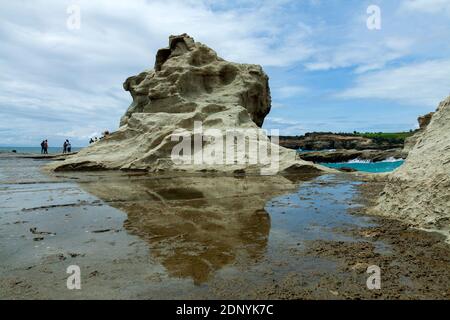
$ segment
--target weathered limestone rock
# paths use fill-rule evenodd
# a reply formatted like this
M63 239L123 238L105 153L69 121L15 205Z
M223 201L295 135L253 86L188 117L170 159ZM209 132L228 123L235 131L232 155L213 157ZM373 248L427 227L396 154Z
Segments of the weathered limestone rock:
M168 48L160 49L157 54L154 69L129 78L124 82L124 89L130 92L133 101L121 120L119 130L115 132L63 162L51 166L56 170L95 170L112 169L158 171L162 170L207 171L232 172L238 170L253 171L268 168L273 169L273 162L250 161L261 154L256 149L246 150L242 156L249 161L245 163L225 163L226 153L220 154L221 148L226 149L227 131L235 129L253 131L254 135L244 137L249 144L260 146L268 145L270 157L278 153L266 135L260 128L270 110L271 100L268 79L261 66L228 62L219 57L216 52L185 34L170 37ZM222 136L200 141L202 151L195 148L195 142L192 150L183 149L180 155L187 156L213 158L213 163L203 161L178 163L173 161L172 152L180 142L180 132L183 137L194 139L198 133L194 129L195 123L200 123L203 131L210 129L220 130ZM279 148L278 172L294 165L307 167L314 171L327 170L296 158L296 151Z
M440 104L436 112L432 115L431 120L426 127L426 121L422 122L423 132L410 152L404 165L389 175L388 182L380 198L376 210L385 215L397 218L409 223L413 226L440 231L449 237L450 223L450 96Z
M155 113L159 112L180 113L187 113L195 111L202 107L208 107L203 113L207 114L226 111L222 109L238 105L243 107L247 110L250 117L258 126L262 126L265 116L269 113L271 101L267 76L260 66L232 63L226 61L217 56L216 52L202 44L194 42L192 38L185 34L180 36L171 36L169 42L169 48L160 49L157 54L154 70L144 72L136 76L128 78L124 84L124 89L130 92L133 98L133 103L122 119L121 125L125 125L133 113Z
M405 153L409 153L415 145L417 142L422 136L424 132L431 120L434 113L434 111L423 116L420 116L418 119L419 124L419 128L416 133L412 136L405 139L405 144L403 150Z

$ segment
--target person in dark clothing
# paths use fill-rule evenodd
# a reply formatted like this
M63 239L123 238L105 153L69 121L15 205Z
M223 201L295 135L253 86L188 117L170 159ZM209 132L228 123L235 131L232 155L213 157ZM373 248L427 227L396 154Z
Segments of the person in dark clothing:
M63 154L67 153L68 140L66 140L63 145Z
M67 152L70 153L71 153L72 149L71 144L69 140L66 140L67 144Z
M48 140L45 140L44 143L44 154L48 154Z
M45 148L45 140L41 142L41 154L44 154Z

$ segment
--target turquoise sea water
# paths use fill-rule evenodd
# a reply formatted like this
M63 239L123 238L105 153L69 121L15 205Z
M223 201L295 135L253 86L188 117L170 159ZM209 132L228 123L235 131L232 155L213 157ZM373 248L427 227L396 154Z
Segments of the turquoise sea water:
M0 152L12 152L12 150L16 150L18 154L19 153L31 153L40 154L41 150L40 146L38 147L0 147ZM62 153L63 149L62 147L49 147L48 152L49 154ZM74 152L81 150L82 148L77 147L73 147L72 150Z
M359 161L359 160L347 162L337 163L320 163L323 165L328 167L337 169L345 167L354 169L359 171L366 172L376 173L389 172L394 170L401 166L404 162L404 160L398 160L392 159L387 161L377 162ZM0 152L10 152L15 149L19 153L31 153L40 154L42 148L38 147L0 147ZM49 147L48 154L62 153L62 147ZM73 147L71 151L78 151L82 149L78 147Z
M390 172L396 169L401 166L404 162L404 160L386 160L388 161L376 162L353 161L342 163L320 163L323 165L328 167L337 169L345 167L354 169L359 171L366 172L377 173Z

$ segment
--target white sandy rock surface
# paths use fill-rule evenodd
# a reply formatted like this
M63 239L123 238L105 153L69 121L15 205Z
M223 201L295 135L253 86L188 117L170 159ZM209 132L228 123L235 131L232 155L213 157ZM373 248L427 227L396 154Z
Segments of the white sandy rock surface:
M279 159L273 158L271 163L263 163L257 150L247 147L243 153L247 159L257 157L258 161L244 163L224 164L225 152L221 155L217 156L221 149L225 150L225 138L227 130L242 129L253 130L256 134L246 139L263 148L265 144L273 146L264 132L260 129L266 116L270 110L271 101L268 77L259 65L243 64L228 62L219 57L216 52L185 34L178 36L170 36L169 47L158 50L154 69L129 78L124 82L124 89L131 93L133 102L121 120L119 129L102 140L88 147L63 162L52 164L50 168L57 171L70 170L99 170L110 169L160 171L164 170L232 172L236 171L257 172L265 168L269 172L279 172L287 169L303 172L330 170L299 159L294 151L279 147ZM179 144L181 138L173 139L173 135L179 135L182 129L186 136L194 137L194 122L200 122L203 130L218 129L223 133L223 139L205 139L202 150L205 157L209 155L209 163L182 163L174 162L171 156L173 148ZM190 156L197 152L200 150L193 147ZM188 155L185 150L179 154Z
M450 97L442 102L428 125L418 139L416 144L409 154L404 165L389 175L388 182L379 200L376 211L384 215L400 219L415 227L437 231L443 233L450 240L450 118Z

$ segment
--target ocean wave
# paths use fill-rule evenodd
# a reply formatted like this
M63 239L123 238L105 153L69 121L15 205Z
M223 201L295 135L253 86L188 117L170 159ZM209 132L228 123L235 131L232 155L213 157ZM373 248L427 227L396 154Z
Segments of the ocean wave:
M352 160L351 160L346 163L357 163L368 164L373 162L370 160L365 160L357 158Z
M351 163L357 164L355 163L364 164L369 164L374 162L371 160L367 160L358 158L349 161L346 163L353 164ZM382 161L378 161L381 163L391 163L404 161L403 159L399 159L394 157L390 157Z
M386 159L381 162L397 162L404 161L404 159L392 157L390 157Z

